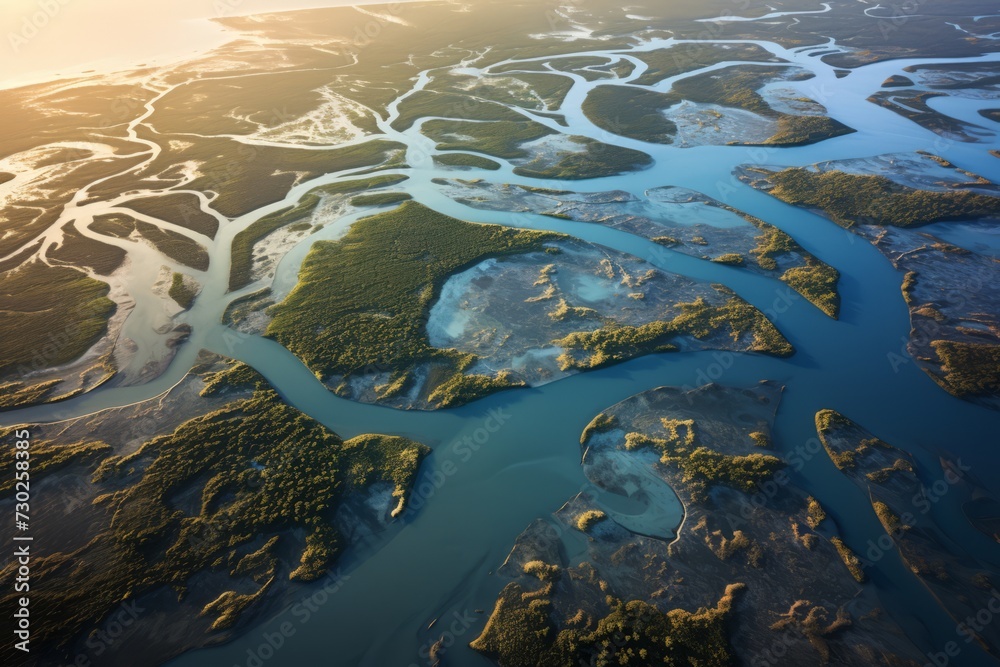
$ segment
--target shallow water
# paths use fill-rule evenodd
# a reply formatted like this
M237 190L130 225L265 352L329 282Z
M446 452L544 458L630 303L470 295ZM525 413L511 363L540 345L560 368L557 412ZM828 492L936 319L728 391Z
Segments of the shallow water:
M181 379L201 347L243 360L259 370L290 403L346 437L372 431L410 436L435 447L415 492L422 505L381 548L363 558L348 556L340 565L348 578L308 621L286 612L226 646L194 652L170 664L192 667L244 664L266 634L291 621L295 634L282 648L280 664L315 664L320 655L339 665L425 665L426 649L458 617L474 613L475 623L458 631L446 657L455 665L491 664L466 647L485 622L473 609L490 610L503 582L493 575L518 535L535 517L546 516L588 485L580 467L579 434L599 411L642 390L661 385L696 386L712 381L745 387L767 378L786 385L775 428L775 446L787 454L815 439L814 413L825 407L840 411L937 471L936 452L946 449L972 466L990 488L1000 488L994 450L1000 414L949 396L912 363L892 364L892 355L902 355L910 324L900 292L901 275L868 243L823 218L782 203L733 179L732 168L745 163L805 165L816 161L922 149L940 153L963 168L1000 180L1000 161L988 155L986 145L948 142L891 112L863 102L888 77L910 64L948 60L898 60L861 67L842 80L810 54L755 42L816 74L813 80L783 84L826 105L831 115L860 131L815 145L794 148L710 146L686 149L652 145L607 134L591 124L578 109L589 88L602 84L577 77L563 109L571 132L652 154L657 164L643 172L576 183L515 177L509 163L497 172L468 171L461 176L585 191L625 190L641 198L646 189L678 184L707 194L786 230L808 251L841 271L842 315L834 322L778 281L696 259L617 230L541 216L475 210L446 198L430 180L459 173L433 167L427 156L434 146L414 128L401 134L382 122L384 132L410 146L411 179L403 186L417 201L458 218L564 232L641 257L662 269L725 284L766 313L799 351L790 359L712 352L654 355L532 389L506 391L461 408L430 413L400 411L345 401L328 392L292 354L271 340L235 334L216 323L231 295L223 296L230 264L224 253L236 233L255 218L296 201L306 189L343 177L335 174L295 188L286 198L220 229L204 294L182 319L195 329L164 376L142 387L98 390L73 401L4 414L3 423L61 419L154 396ZM894 554L885 556L869 572L890 613L897 617L918 644L930 651L955 638L954 626ZM822 454L810 458L797 477L838 522L847 544L860 553L883 532L866 499ZM933 509L947 535L986 560L1000 561L998 546L957 518L959 510L947 495ZM293 249L277 267L276 292L288 292L311 242L334 232L326 230ZM968 649L962 664L978 664L983 657ZM443 621L432 633L422 630L438 616ZM1000 60L997 56L960 61Z

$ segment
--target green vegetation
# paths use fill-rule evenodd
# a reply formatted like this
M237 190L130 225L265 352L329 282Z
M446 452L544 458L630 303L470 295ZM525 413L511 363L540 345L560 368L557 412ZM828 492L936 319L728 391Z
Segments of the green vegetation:
M947 93L915 90L902 91L885 90L877 92L868 98L868 101L890 110L914 122L931 131L948 136L956 136L966 141L976 140L968 135L968 130L979 127L934 110L927 104L928 100L946 95Z
M434 119L426 122L421 126L422 133L437 142L437 150L472 150L504 159L524 158L529 157L529 153L521 148L521 144L554 134L554 131L538 123L523 120L513 121L483 122L479 123Z
M442 93L430 90L421 90L403 100L399 106L399 116L393 123L393 128L402 131L409 129L418 119L426 117L440 117L474 121L509 121L517 122L523 120L524 116L500 104L463 94Z
M678 44L666 49L660 49L636 54L637 57L648 65L648 69L632 83L640 85L653 85L667 78L727 61L742 60L762 61L774 58L769 52L754 44L717 45L704 42Z
M321 376L363 374L373 365L401 374L424 362L440 365L434 399L453 404L511 385L509 379L480 377L455 378L475 360L475 356L430 347L424 325L430 307L448 276L490 257L541 250L545 241L557 239L558 235L468 223L445 216L411 201L393 210L357 221L341 241L316 243L302 264L299 283L282 304L275 306L268 334L283 344Z
M209 267L209 256L207 250L195 241L177 232L166 230L151 224L120 214L96 215L89 228L95 232L117 238L129 238L134 232L151 243L166 256L193 269L204 271Z
M282 199L294 183L339 171L383 164L396 151L403 149L402 145L386 141L374 140L353 145L327 150L303 150L255 146L249 156L243 143L236 147L220 146L217 152L207 145L204 152L198 152L207 160L198 170L203 175L190 184L189 188L218 192L218 197L212 201L212 207L227 217L237 217Z
M821 210L835 222L848 228L858 223L913 227L939 221L1000 216L1000 198L964 190L939 192L920 190L901 185L881 175L859 175L836 171L819 172L804 168L789 168L767 175L774 184L770 194L788 203Z
M839 316L840 298L837 286L839 279L839 272L831 266L813 260L805 266L791 267L782 275L780 279L802 295L826 314L835 319Z
M516 167L514 173L521 176L562 180L584 179L611 176L641 169L650 166L653 161L651 157L640 151L602 143L586 137L570 136L569 141L583 147L583 151L566 151L558 153L558 160L552 163L548 157L540 157Z
M429 396L429 400L442 408L457 406L467 403L492 393L506 389L525 386L524 382L513 380L508 371L502 370L495 377L484 375L467 375L457 371L434 389Z
M694 613L678 608L663 612L643 600L622 601L609 595L594 624L582 626L553 622L552 616L556 611L546 588L529 592L517 583L510 583L503 590L481 635L470 644L472 648L494 658L501 667L575 667L579 665L618 665L636 667L656 665L715 667L729 667L736 661L729 642L727 622L733 611L735 597L746 588L741 584L730 584L714 608L700 608Z
M588 534L595 526L607 519L607 515L603 511L597 510L588 510L581 513L576 520L576 527L581 531Z
M852 449L834 445L833 439L838 439L838 444L842 445L841 439L844 432L857 429L855 424L838 412L824 408L816 413L815 420L818 435L833 463L841 470L851 469L856 467L858 459L868 454L872 448L888 448L887 444L876 438L866 438L859 441L858 446Z
M586 444L592 434L606 432L616 427L618 421L616 416L599 413L585 428L581 436L580 444Z
M943 340L932 341L931 345L941 360L945 374L942 380L947 390L958 396L974 396L1000 393L1000 346L993 344L959 342Z
M605 71L594 71L600 68L606 68L608 65L608 59L600 56L577 55L552 60L548 62L552 67L560 71L576 73L588 81L593 81L609 77L609 72Z
M175 272L172 277L172 282L168 294L175 302L185 310L189 309L198 293L197 289L189 285L185 280L185 275Z
M121 170L133 167L141 161L142 157L108 160L96 160L80 162L45 180L43 187L28 187L23 190L9 193L0 209L0 257L20 251L24 245L34 240L57 223L64 210L65 205L71 201L81 189L95 180L111 176ZM76 136L71 141L80 141L80 137ZM9 147L1 146L0 153ZM121 194L117 190L113 196ZM66 113L64 109L57 113Z
M717 71L708 72L680 79L674 82L670 91L663 93L631 87L610 85L597 87L591 91L583 105L584 114L595 124L607 131L648 142L669 144L676 133L676 125L664 116L665 111L685 100L703 104L711 104L742 109L778 121L778 132L763 143L770 145L800 145L814 142L855 131L835 120L822 116L803 116L778 113L756 91L779 75L779 71L772 67L751 65L736 65ZM663 62L666 67L686 66L687 63Z
M868 480L872 482L882 484L888 481L893 472L904 472L914 474L915 472L912 462L904 458L898 458L893 463L893 465L869 472L865 475Z
M865 583L866 577L861 562L851 549L838 537L830 537L830 541L833 545L850 573L858 583Z
M14 381L0 384L0 410L18 408L39 403L50 399L54 391L63 381L58 379L41 382L33 385L27 385L22 382Z
M756 247L749 252L756 260L758 265L763 269L773 271L778 269L776 258L789 253L801 250L800 246L788 234L773 226L754 219L750 222L757 222L756 226L763 232L756 237Z
M492 160L477 155L462 153L450 153L434 156L433 161L440 166L463 167L491 170L496 170L500 169L500 164Z
M521 73L514 75L514 78L525 82L530 86L532 91L542 99L548 111L554 111L560 108L565 98L572 86L572 82L568 77L544 73L533 74Z
M736 65L720 70L712 71L680 79L673 84L672 91L673 96L695 102L739 108L767 117L777 118L781 115L774 111L757 91L781 74L781 70L773 67L753 65Z
M667 434L666 438L654 437L634 432L626 434L625 449L630 450L652 448L659 452L663 463L675 465L682 473L681 480L696 498L704 497L709 486L716 483L724 484L749 493L754 491L761 482L771 477L786 464L775 456L756 453L745 455L728 455L697 445L694 420L675 420L663 419L663 424Z
M523 572L538 579L543 582L548 581L554 581L558 579L562 569L557 565L551 565L539 560L535 560L524 563Z
M820 524L824 521L827 515L819 502L810 495L807 499L807 524L814 530L818 528Z
M424 92L407 99L423 95L417 100L429 102L433 105L426 115L469 119L492 120L517 120L521 118L518 114L508 114L498 118L499 112L487 106L483 108L485 102L498 102L502 105L513 105L538 111L558 109L572 85L570 78L550 73L525 73L517 72L502 77L492 76L460 76L453 73L446 76L436 77L430 82L425 90L448 94L440 96L450 101L434 105ZM410 111L410 106L403 106L406 111Z
M80 357L105 334L108 319L115 310L115 304L107 298L109 287L106 283L92 279L78 270L66 267L54 267L35 261L0 276L0 310L4 313L0 338L3 342L3 355L0 359L0 374L38 370L68 363Z
M95 491L108 491L94 501L106 509L106 523L94 527L91 541L70 553L48 552L32 595L37 604L39 627L31 638L40 645L64 644L86 628L95 627L123 601L156 590L170 589L181 599L205 600L205 614L217 614L216 627L229 627L239 613L255 600L241 595L263 596L263 588L249 593L246 579L233 579L234 592L219 591L229 587L218 577L198 578L208 572L225 573L271 560L263 556L244 561L277 535L285 553L294 553L306 535L300 567L291 573L293 579L312 580L322 576L343 548L344 539L331 527L332 518L344 496L366 490L373 482L391 482L402 506L428 448L403 438L367 434L346 441L281 401L258 375L252 396L229 402L213 412L189 420L170 433L150 439L132 453L106 458L94 474ZM257 573L256 580L274 578L274 568ZM105 452L99 444L87 446L91 457ZM5 608L11 604L12 592L4 597ZM231 368L227 375L241 372Z
M902 530L906 530L908 527L902 523L899 516L885 503L876 499L872 503L875 512L883 526L891 536Z
M169 193L153 197L136 198L128 201L125 206L136 212L186 228L214 239L218 226L218 220L212 215L201 210L198 197L190 193Z
M797 146L814 143L831 138L855 132L855 130L834 119L824 116L791 115L783 114L778 119L778 129L776 133L765 141L765 145Z
M653 143L666 144L672 143L677 130L676 125L664 116L662 112L681 101L674 95L654 92L633 87L613 85L602 85L593 89L586 98L582 106L582 111L589 120L603 130L623 136Z
M711 259L711 261L718 263L735 266L742 266L745 262L744 257L738 253L727 253Z
M343 195L398 184L409 177L399 175L380 175L357 179L340 181L312 189L303 196L296 205L285 208L260 218L235 235L231 250L232 255L229 286L231 292L248 285L252 280L252 270L253 248L255 244L281 227L297 222L311 215L324 196Z
M82 234L73 222L69 222L62 229L63 237L62 242L56 247L50 246L46 253L46 257L50 260L92 270L96 274L106 276L111 274L122 265L127 254L125 250L93 239Z
M553 344L568 349L559 358L562 368L596 368L644 354L673 351L678 348L671 342L678 336L689 335L699 339L705 339L717 334L728 334L733 342L738 342L744 335L751 334L748 350L788 357L794 351L791 345L761 312L740 298L727 291L729 298L722 306L710 306L701 296L693 302L675 304L681 312L672 321L656 321L641 326L615 325L587 332L574 332L561 339L554 340Z
M360 195L356 196L351 199L351 205L356 207L367 206L378 206L395 204L412 199L412 196L404 192L386 192L384 193L377 193Z
M46 441L31 441L31 474L33 480L37 480L69 465L76 464L91 468L95 467L111 450L110 446L102 442L96 441L67 444L58 444ZM3 440L11 444L0 450L0 465L6 470L15 470L16 450L13 444L15 438L11 429L3 429ZM12 496L15 489L15 478L13 474L0 481L0 499Z
M599 317L599 313L594 309L586 307L582 307L570 306L564 298L560 298L554 309L548 313L549 318L556 321L564 321L574 319L585 319L589 317Z
M228 628L235 624L242 612L251 606L265 595L274 581L273 576L256 592L252 594L239 594L234 591L226 591L203 608L201 616L216 614L216 619L211 626L211 630L220 630Z

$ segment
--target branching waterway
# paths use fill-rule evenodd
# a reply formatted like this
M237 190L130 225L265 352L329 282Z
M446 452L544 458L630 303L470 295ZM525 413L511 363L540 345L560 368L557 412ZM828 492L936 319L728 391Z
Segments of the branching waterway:
M807 165L818 161L922 150L943 154L957 166L1000 182L1000 161L989 155L985 144L950 142L885 108L866 102L887 77L917 63L1000 62L998 55L961 59L892 60L859 67L842 79L814 54L838 48L832 43L790 50L764 41L751 42L815 76L781 84L826 106L829 115L858 131L810 146L788 148L725 146L674 147L625 138L597 128L580 110L589 91L598 86L634 82L647 66L633 54L677 44L672 40L655 40L628 51L591 51L574 54L630 61L635 67L626 78L589 81L577 74L554 71L573 83L559 111L569 127L513 105L508 108L556 130L648 153L656 163L642 172L583 181L558 181L520 177L508 161L497 171L466 170L463 177L585 192L622 190L641 196L648 189L671 184L700 191L783 229L811 253L841 272L842 317L834 321L777 280L691 257L617 230L537 215L481 211L451 200L431 181L457 173L433 165L434 142L420 133L421 121L403 132L392 128L400 101L448 69L426 70L377 122L383 137L406 144L408 168L384 172L409 175L405 190L425 206L464 220L558 231L646 259L656 267L728 286L768 315L798 351L791 359L713 352L652 355L536 388L507 391L457 409L435 412L400 411L346 401L329 392L296 357L272 340L236 333L218 322L231 300L270 285L279 296L294 286L299 265L314 240L337 237L361 212L305 238L280 261L274 276L227 295L232 239L256 219L295 203L314 186L348 180L359 170L334 173L297 185L280 201L223 224L214 240L197 238L209 248L211 267L198 276L205 286L192 309L177 317L193 329L162 376L141 386L101 388L73 400L2 414L3 424L62 420L155 397L179 382L202 349L242 360L262 373L289 403L346 437L368 432L406 435L434 447L415 494L420 506L378 543L342 559L336 591L307 614L285 612L230 644L189 654L174 662L185 667L243 664L265 634L290 621L296 633L282 648L281 664L314 664L324 654L337 665L425 665L428 645L446 630L456 637L447 654L454 665L490 664L466 647L485 621L475 610L490 609L503 582L491 575L528 522L553 511L588 485L580 469L579 435L586 424L603 409L638 392L661 385L696 386L711 381L746 387L768 378L786 386L775 429L776 447L783 452L810 451L816 410L834 408L938 471L937 455L945 450L973 469L991 489L1000 486L994 448L1000 420L998 413L949 396L905 356L910 320L900 290L902 277L871 244L817 215L784 204L735 180L733 170L741 164ZM869 571L888 609L920 647L930 650L956 638L954 625L893 552L883 556ZM860 554L884 532L863 495L822 455L808 455L796 478L838 522L846 542ZM137 305L123 334L140 342L130 373L157 354L159 339L146 333L157 301L140 266L166 263L152 251L121 240L137 269L127 288ZM932 509L946 535L987 561L1000 563L997 545L960 519L961 509L946 495ZM972 118L985 102L954 97L936 107L957 117ZM114 211L117 201L68 206L63 219ZM458 68L474 76L481 73L472 57ZM747 61L722 63L680 75L685 77ZM153 99L131 127L133 131L156 107ZM653 87L665 92L678 77L672 77ZM425 629L437 617L441 624L434 636ZM161 147L145 140L152 160ZM249 144L276 144L234 137ZM971 649L962 659L974 663Z

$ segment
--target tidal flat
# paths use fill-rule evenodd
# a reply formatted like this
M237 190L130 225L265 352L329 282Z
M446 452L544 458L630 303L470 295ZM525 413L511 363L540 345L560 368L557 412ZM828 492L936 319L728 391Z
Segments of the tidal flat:
M983 177L959 168L940 157L926 153L908 155L886 155L867 159L825 162L808 168L778 169L740 168L740 178L784 201L816 209L875 245L905 275L900 287L910 311L911 329L905 351L949 393L995 407L1000 406L1000 384L997 380L1000 356L1000 293L996 288L1000 265L996 257L944 241L933 234L937 225L974 219L981 228L1000 218L1000 199L996 185ZM891 364L908 363L895 352Z
M958 642L961 665L995 663L996 633L956 634L957 622L991 600L998 535L996 254L998 18L985 0L930 0L900 22L883 6L796 0L774 9L690 0L628 7L602 0L549 12L534 2L477 0L471 4L417 3L215 17L232 40L177 62L68 76L0 93L0 291L9 335L0 339L0 425L33 432L38 536L36 664L245 664L264 638L292 625L280 663L516 665L778 662L776 651L795 664L919 665ZM124 608L147 610L115 643L101 639ZM0 509L16 505L4 484Z

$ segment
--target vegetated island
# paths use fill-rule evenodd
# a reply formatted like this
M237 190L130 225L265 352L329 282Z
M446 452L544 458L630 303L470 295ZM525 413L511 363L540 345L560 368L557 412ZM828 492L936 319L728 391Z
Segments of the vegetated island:
M786 202L815 210L872 242L903 273L902 292L909 307L912 329L906 349L890 355L890 362L897 365L913 360L945 389L955 395L1000 409L1000 260L936 238L933 223L1000 219L1000 198L997 186L977 175L959 169L942 158L925 153L913 156L885 156L869 160L864 169L879 169L883 173L864 173L855 161L823 163L809 168L780 168L742 167L738 172L741 180Z
M782 280L829 316L836 318L839 313L838 272L806 251L790 236L773 225L696 191L672 186L649 189L643 198L624 191L585 193L463 179L436 179L444 192L460 203L479 209L535 213L568 220L596 223L635 234L676 251L704 259L740 267ZM724 224L712 223L718 217L725 217Z
M733 65L720 71L715 70L677 79L666 93L640 87L609 84L596 87L588 94L582 108L588 119L604 130L642 141L666 144L674 143L678 128L676 120L672 120L664 113L686 101L700 105L709 105L717 121L734 110L751 114L772 127L772 132L758 139L733 138L731 144L793 146L811 144L855 131L825 114L795 114L778 111L757 91L770 82L802 76L800 69L755 65ZM806 100L811 105L819 107L813 100Z
M299 283L283 301L270 309L266 333L297 355L335 392L351 399L407 407L430 408L455 406L502 389L544 382L566 373L597 367L649 353L683 349L727 349L789 355L793 348L761 312L727 290L658 271L640 260L556 234L470 223L451 218L411 201L390 211L357 221L340 241L315 243L302 265Z
M51 545L33 560L31 653L50 663L69 663L92 648L87 636L126 604L145 609L101 655L146 664L161 664L187 649L225 640L263 614L280 608L326 577L339 556L360 538L378 544L378 536L403 509L427 447L404 438L370 434L345 440L282 401L261 376L246 366L209 357L168 393L143 402L55 424L32 425L33 481L47 497L67 500L39 505L33 526L36 543ZM12 587L18 564L14 560L0 572L5 591L0 607L11 614L19 594ZM13 508L13 484L0 486L0 504ZM17 652L9 641L0 651L6 664L15 664ZM13 467L13 447L0 455L2 465ZM13 439L12 429L4 429L4 438ZM164 626L181 628L182 632L164 631Z
M766 448L782 388L768 381L748 389L709 385L687 391L666 387L645 391L603 411L584 432L581 445L586 476L600 491L642 498L658 493L656 485L670 485L683 504L684 517L674 542L630 530L592 491L573 498L548 520L538 519L520 536L498 574L508 580L483 631L470 645L503 666L602 664L694 664L720 666L765 659L779 646L782 660L792 664L923 665L923 654L881 607L874 589L858 583L865 580L858 558L839 537L837 528L818 502L794 484L789 468L800 464Z
M873 510L886 532L888 540L878 539L862 556L870 562L880 560L888 549L897 551L908 568L931 593L940 606L959 624L986 606L997 594L1000 573L995 566L974 557L955 541L949 539L930 511L940 489L928 488L921 479L941 479L950 493L966 493L969 497L968 470L961 470L961 462L944 464L944 471L922 470L910 455L884 442L853 421L833 410L822 410L816 414L816 426L821 441L834 464L870 498ZM1000 631L989 624L964 625L963 638L977 641L984 650L996 655ZM989 503L996 509L1000 504L982 488L972 488L979 504Z

